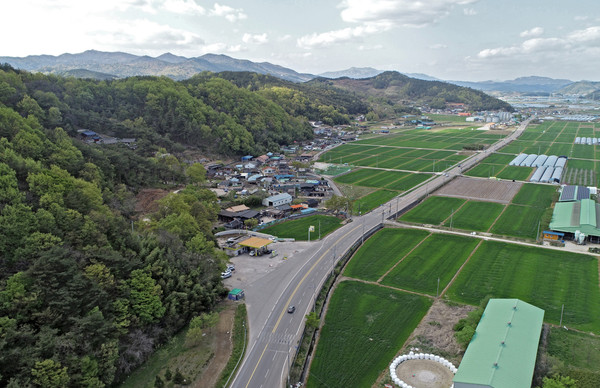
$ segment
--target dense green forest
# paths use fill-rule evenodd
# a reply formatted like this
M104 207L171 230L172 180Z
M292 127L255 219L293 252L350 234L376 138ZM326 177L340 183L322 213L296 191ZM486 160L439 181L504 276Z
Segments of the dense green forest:
M113 385L142 363L153 350L202 312L210 311L226 292L219 277L225 262L221 252L214 248L213 225L219 208L214 194L201 186L206 171L198 164L186 165L156 145L150 157L122 145L92 147L71 137L64 128L80 123L149 130L142 122L162 119L160 114L152 115L144 109L136 112L146 117L115 123L122 107L113 101L102 106L96 99L116 99L126 89L137 90L140 96L155 88L162 97L177 92L179 86L167 79L147 79L125 80L113 88L104 83L34 75L4 67L0 72L0 386L19 387L100 387ZM135 221L135 192L143 187L156 186L167 180L174 184L187 184L185 189L160 200L158 210L143 221ZM125 109L135 109L133 102Z

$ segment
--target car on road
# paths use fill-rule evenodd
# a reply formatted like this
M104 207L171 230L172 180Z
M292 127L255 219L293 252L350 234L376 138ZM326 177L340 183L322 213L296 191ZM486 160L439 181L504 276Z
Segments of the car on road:
M289 306L287 312L291 314L295 312L296 309L294 305L290 305L292 306Z
M228 278L232 276L231 271L226 271L221 273L221 278L224 279Z
M230 272L235 271L235 266L233 264L229 264L227 265L227 269L226 273L227 271Z

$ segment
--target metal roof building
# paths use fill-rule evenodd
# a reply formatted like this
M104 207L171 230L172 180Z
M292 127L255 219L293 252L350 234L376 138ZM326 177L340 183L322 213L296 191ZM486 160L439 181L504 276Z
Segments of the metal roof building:
M571 202L556 202L549 228L554 231L569 233L581 232L589 236L593 236L600 237L600 230L598 227L600 224L600 205L593 200L589 199L582 199L581 201Z
M456 374L453 381L455 388L527 388L531 387L540 336L543 322L544 310L517 299L490 299Z
M589 188L584 186L565 185L562 189L559 200L559 202L578 201L584 199L590 199L590 195L591 193Z

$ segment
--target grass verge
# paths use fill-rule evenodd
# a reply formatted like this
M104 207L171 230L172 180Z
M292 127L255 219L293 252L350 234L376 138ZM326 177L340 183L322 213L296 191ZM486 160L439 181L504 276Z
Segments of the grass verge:
M246 332L247 326L247 313L245 304L242 303L237 306L234 319L233 336L232 338L233 344L232 354L219 379L216 385L217 388L225 387L230 378L235 372L239 362L244 355L247 344L247 336Z

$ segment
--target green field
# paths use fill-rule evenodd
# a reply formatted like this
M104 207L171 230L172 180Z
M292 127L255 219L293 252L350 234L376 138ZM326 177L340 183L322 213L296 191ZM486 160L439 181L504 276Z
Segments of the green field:
M523 238L536 239L536 236L539 223L545 210L544 208L515 205L508 205L505 211L494 225L491 230L492 233Z
M382 171L367 169L359 169L346 174L345 174L335 178L333 181L346 184L355 184L360 181L382 172Z
M443 226L459 229L478 231L487 231L495 220L505 207L505 205L498 203L473 201L469 201L455 213L451 219L445 222Z
M321 238L335 230L341 226L341 220L338 218L333 216L319 215L310 216L277 224L261 230L260 232L273 235L282 238L292 238L303 241L308 239L308 229L312 224L315 228L315 232L311 232L311 240L316 240L319 236L319 224L320 226L320 234Z
M416 207L403 215L400 220L407 222L437 225L441 224L446 218L450 217L452 210L457 210L465 201L464 199L445 197L431 196Z
M500 172L504 167L503 165L496 164L480 163L475 166L466 172L464 175L468 176L479 177L491 177L496 176L496 174Z
M558 199L558 194L556 186L533 184L523 184L520 190L513 198L512 203L535 207L544 208L544 209L550 207L552 203Z
M353 281L344 281L339 284L332 296L308 376L307 387L371 387L381 371L386 368L430 307L432 303L430 299L377 286Z
M437 291L437 282L440 278L439 291L443 290L476 246L481 240L473 238L446 234L434 234L429 237L388 274L380 283L412 291L421 292L435 296Z
M385 186L387 188L393 190L405 191L410 189L420 184L425 181L431 177L431 175L423 174L410 174L404 178L395 181Z
M363 214L375 208L376 207L389 201L393 198L399 194L395 191L385 190L378 190L365 196L360 198L354 202L353 209L354 214L358 214L360 208L360 212Z
M592 336L586 333L582 333L566 330L562 328L551 328L548 338L547 351L549 355L573 367L599 372L598 367L600 364L600 338L596 336Z
M534 168L528 167L511 166L507 166L499 172L496 172L496 177L503 179L521 181L525 181L530 177L534 170Z
M480 300L489 295L502 298L518 298L545 310L545 321L558 324L560 319L561 305L565 305L563 320L564 325L600 334L600 298L598 278L598 259L591 256L540 248L528 247L485 240L467 264L449 290L447 295L454 300L477 305Z
M376 281L390 269L399 260L403 257L416 245L429 235L427 231L412 229L388 229L386 228L378 232L365 242L348 263L344 272L345 276L372 281Z

